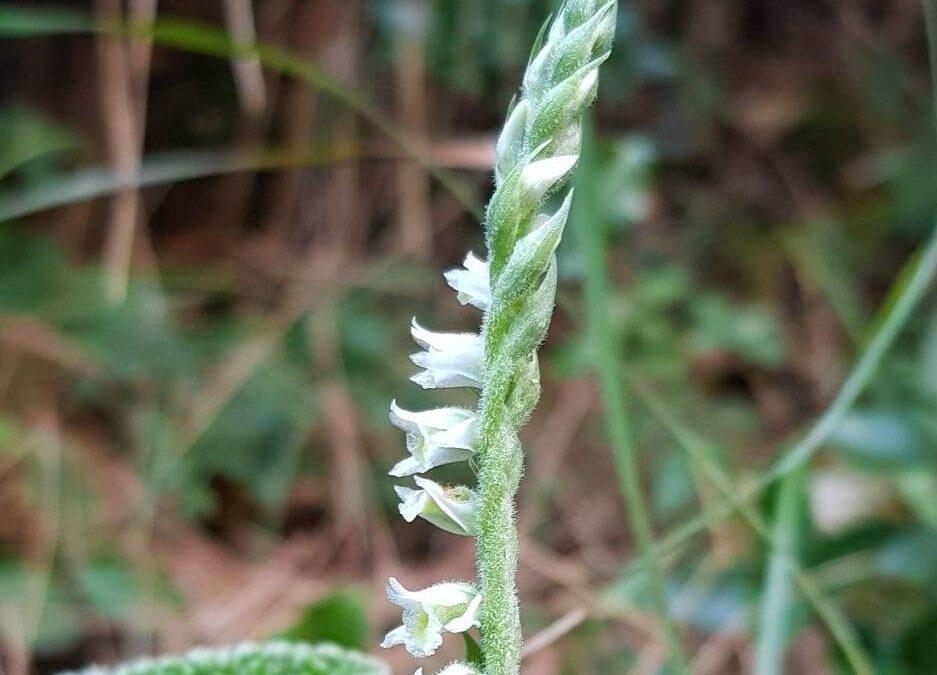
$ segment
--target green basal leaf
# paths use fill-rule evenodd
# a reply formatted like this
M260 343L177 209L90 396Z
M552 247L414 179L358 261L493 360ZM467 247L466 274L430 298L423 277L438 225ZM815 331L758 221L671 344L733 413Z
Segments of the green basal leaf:
M273 642L260 644L248 643L235 646L207 649L195 649L181 656L139 660L110 668L92 667L74 675L390 675L390 668L374 658L329 644L312 645L283 642Z
M345 647L361 649L367 644L370 628L361 593L346 590L337 592L306 607L297 623L281 634L282 638L291 641L300 641L308 643L329 642Z

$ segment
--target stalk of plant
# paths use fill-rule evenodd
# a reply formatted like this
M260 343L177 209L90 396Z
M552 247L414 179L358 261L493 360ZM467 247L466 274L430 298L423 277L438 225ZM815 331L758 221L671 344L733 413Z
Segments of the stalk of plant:
M432 655L442 642L443 634L480 628L482 663L452 663L445 672L514 675L519 672L522 637L516 582L518 548L514 500L522 474L523 450L517 433L531 415L540 395L538 348L545 336L553 313L557 273L555 255L570 209L573 190L566 188L580 154L582 112L596 96L599 66L607 59L614 35L617 0L568 0L535 44L519 95L512 106L496 146L495 191L486 209L486 260L469 253L463 267L445 274L461 302L484 311L481 333L433 333L413 322L412 335L423 351L410 358L424 370L411 379L425 388L473 387L481 391L476 411L452 407L412 413L392 403L391 421L406 433L409 456L393 467L391 476L422 474L440 465L469 459L477 470L479 487L443 486L423 476L415 476L417 489L397 486L401 513L408 522L420 517L452 533L477 537L478 583L450 582L411 592L391 578L387 596L403 608L403 623L386 636L383 646L402 644L416 657Z

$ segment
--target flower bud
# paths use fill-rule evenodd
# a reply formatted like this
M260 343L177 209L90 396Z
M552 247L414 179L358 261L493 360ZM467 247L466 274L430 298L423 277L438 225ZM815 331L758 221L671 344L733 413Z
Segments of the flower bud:
M521 158L524 142L524 137L529 111L529 105L526 100L522 100L516 104L511 112L497 141L496 154L497 169L500 174L506 174L513 169Z
M522 182L529 195L534 201L538 201L559 181L568 174L575 165L578 159L578 155L563 155L534 161L524 168L521 177Z
M463 263L463 269L458 268L447 271L444 275L450 287L457 291L457 299L462 305L469 304L484 311L490 306L491 294L489 279L489 266L487 262L480 259L469 251Z

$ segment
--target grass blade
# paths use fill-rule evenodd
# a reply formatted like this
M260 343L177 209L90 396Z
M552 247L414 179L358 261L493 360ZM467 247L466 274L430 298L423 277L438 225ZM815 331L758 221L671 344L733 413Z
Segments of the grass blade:
M669 559L680 547L666 545L683 537L685 541L717 519L706 519L705 515L724 512L731 513L737 510L753 531L776 556L785 560L800 591L827 628L855 672L861 675L872 675L874 671L852 627L837 606L827 598L818 583L790 556L783 551L775 550L775 542L767 525L756 509L737 495L742 491L735 482L719 465L713 445L680 422L662 398L656 394L631 372L625 369L626 380L636 396L674 438L692 461L700 470L702 476L715 487L722 502L675 532L659 546L658 555L663 559ZM641 575L643 568L633 569L633 575Z
M647 505L641 486L637 450L634 444L614 338L607 313L610 302L605 256L605 216L598 207L601 201L595 193L598 182L595 166L595 139L591 124L584 124L582 152L576 183L576 197L573 210L573 222L576 226L576 236L586 262L585 293L588 339L602 395L605 423L630 521L644 567L648 574L656 612L660 620L671 663L675 672L688 673L689 669L682 647L678 628L670 614L663 566L656 556Z
M38 10L10 5L0 7L0 38L17 38L44 35L90 33L109 33L141 39L181 50L225 59L256 58L264 67L299 80L339 101L377 129L435 178L459 203L465 210L480 220L481 214L476 201L463 184L448 172L436 167L421 145L365 96L335 78L315 63L274 46L259 44L246 45L235 41L221 28L180 20L161 20L147 25L103 24L94 20L90 15L59 8Z
M672 531L658 542L658 555L665 557L678 552L684 544L705 529L727 517L756 498L775 482L810 459L826 441L874 378L884 358L930 288L937 274L937 227L926 244L906 265L905 272L900 275L880 313L881 319L862 355L830 405L802 438L758 478L746 485L737 486L734 492L723 501L711 506L698 516Z
M136 175L126 176L110 168L90 168L77 171L57 180L26 189L9 190L0 194L0 222L14 220L40 211L115 193L127 189L143 188L244 171L261 171L348 161L360 158L363 153L350 148L342 150L336 149L314 150L273 150L251 151L217 149L182 151L155 154L144 159Z
M796 560L802 529L802 512L804 500L804 470L793 472L782 481L777 502L773 540L773 549L761 597L761 608L758 640L756 650L756 675L782 675L786 645L791 633L793 606L793 568L789 562Z

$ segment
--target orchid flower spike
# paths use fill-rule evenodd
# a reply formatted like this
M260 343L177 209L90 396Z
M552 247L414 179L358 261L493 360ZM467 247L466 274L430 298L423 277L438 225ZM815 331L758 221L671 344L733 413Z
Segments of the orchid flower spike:
M411 355L411 362L425 370L413 376L411 380L424 388L474 387L478 388L482 386L484 367L484 347L482 339L479 335L471 333L438 333L424 329L414 320L411 327L411 333L414 339L425 351Z
M402 624L388 633L381 644L384 649L403 644L409 653L419 658L433 655L443 641L442 632L458 633L463 632L479 625L477 616L481 598L474 586L465 582L448 582L437 584L419 591L408 591L397 579L390 577L387 586L387 596L390 601L402 608Z
M476 416L474 412L456 407L439 408L421 412L411 412L400 407L393 400L390 411L390 421L406 433L406 446L410 456L397 463L388 473L393 476L401 477L424 472L436 467L469 459L475 452Z
M465 486L442 486L428 479L417 476L415 481L420 489L416 490L396 485L395 490L401 501L397 509L407 522L412 522L419 516L442 529L452 533L467 536L475 536L478 532L479 500L476 492Z

